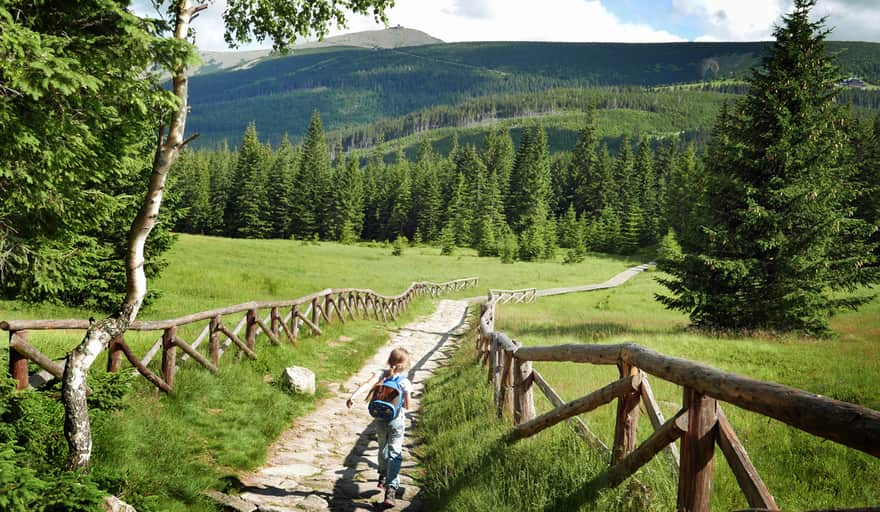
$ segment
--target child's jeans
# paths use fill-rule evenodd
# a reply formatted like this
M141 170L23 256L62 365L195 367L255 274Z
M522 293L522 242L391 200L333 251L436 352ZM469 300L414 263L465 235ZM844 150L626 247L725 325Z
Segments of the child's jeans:
M401 411L397 418L388 422L378 420L374 421L379 446L378 459L378 473L385 476L385 487L397 489L399 485L399 476L402 460L402 452L405 429L405 418L404 411Z

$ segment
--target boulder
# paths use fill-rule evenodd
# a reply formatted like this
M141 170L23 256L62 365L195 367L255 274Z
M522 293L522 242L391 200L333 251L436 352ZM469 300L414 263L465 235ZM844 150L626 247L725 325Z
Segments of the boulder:
M124 502L118 498L114 496L108 496L105 500L103 505L103 509L107 512L136 512L136 509L132 506Z
M281 377L284 386L292 392L296 393L315 394L316 388L316 381L314 372L306 368L302 367L293 366L284 369Z

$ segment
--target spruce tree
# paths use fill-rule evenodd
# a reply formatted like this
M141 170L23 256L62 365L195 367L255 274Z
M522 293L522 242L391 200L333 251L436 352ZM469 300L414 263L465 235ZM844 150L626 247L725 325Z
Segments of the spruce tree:
M357 240L363 227L363 204L364 200L363 179L357 157L351 156L335 168L333 182L332 197L328 214L328 237L333 240L351 243Z
M484 150L481 156L484 164L488 173L496 176L499 193L504 197L508 194L510 177L514 162L514 148L512 139L509 130L505 129L491 130L486 135L484 143Z
M304 238L311 238L316 234L325 235L327 227L323 221L326 217L323 213L326 209L329 198L331 168L330 157L323 127L319 113L315 111L311 117L310 124L303 141L299 167L297 173L299 189L292 229L295 234Z
M585 126L580 132L572 152L571 168L570 172L573 189L573 205L577 214L584 213L594 215L602 208L600 188L602 178L601 174L602 170L599 153L599 140L596 133L595 112L591 107L586 113Z
M265 222L263 212L268 209L267 197L264 190L266 161L267 155L264 147L259 141L255 125L252 121L248 126L244 135L233 175L232 186L226 210L226 228L228 236L239 238L265 238L270 232L272 227Z
M775 42L765 53L762 67L752 72L748 96L719 118L706 163L706 196L698 219L701 229L682 241L683 259L666 266L672 277L661 281L673 294L658 297L666 306L688 312L694 324L711 328L789 330L818 334L827 332L829 315L845 307L856 307L870 299L850 293L857 287L877 282L877 276L863 268L871 259L867 223L850 215L854 192L844 114L834 101L839 74L825 51L823 21L811 21L809 15L816 0L795 0L794 11L783 18L783 24L775 30Z
M411 239L415 229L415 217L413 208L412 183L410 165L404 154L402 149L398 149L394 166L391 170L389 196L389 213L386 239L397 239L399 234Z
M272 229L272 236L276 238L288 238L291 234L291 220L294 215L295 205L297 200L296 191L297 186L296 179L297 155L286 134L285 134L275 154L275 158L267 178L266 185Z
M427 139L423 139L419 146L418 159L414 169L413 198L418 205L416 215L416 227L422 238L429 241L433 241L438 239L441 226L442 204L442 192L438 172L439 163L437 155L433 151Z
M662 234L659 233L661 212L659 208L658 195L653 152L647 139L643 138L639 144L634 166L634 173L638 183L639 198L638 203L642 216L639 220L638 244L643 246L650 245L656 242Z

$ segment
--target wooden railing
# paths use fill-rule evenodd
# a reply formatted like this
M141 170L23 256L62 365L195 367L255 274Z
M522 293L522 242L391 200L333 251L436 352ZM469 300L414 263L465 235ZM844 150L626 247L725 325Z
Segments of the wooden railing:
M466 278L443 283L420 282L411 284L403 293L395 296L384 296L368 289L326 289L297 299L278 301L250 302L197 313L170 320L133 322L128 331L161 331L161 335L143 357L137 357L122 337L111 341L108 348L107 372L119 371L123 355L143 377L165 392L172 392L177 364L177 347L185 353L181 359L191 358L212 372L218 371L219 358L230 345L234 345L249 358L256 359L256 338L262 331L273 344L280 343L282 332L292 344L296 344L302 326L307 327L305 334L321 335L321 322L330 323L335 319L342 323L360 316L385 321L393 319L407 307L415 296L429 294L434 296L476 285L478 278ZM9 370L19 389L27 388L29 381L28 361L32 361L49 374L60 379L63 373L63 364L52 360L28 342L28 331L45 330L86 330L90 322L82 320L12 320L0 322L0 329L9 331ZM199 322L208 322L191 344L181 338L178 328ZM161 374L152 371L148 366L161 350ZM242 318L233 317L234 327L223 320L244 313ZM208 347L204 354L198 350L206 339Z
M564 420L572 421L585 440L602 449L609 450L577 416L617 399L617 414L609 468L601 477L612 488L623 482L665 448L678 471L677 510L709 511L715 443L719 446L752 510L778 510L775 500L762 480L717 401L723 401L777 420L799 429L880 458L880 412L778 384L755 380L690 361L664 355L633 343L610 345L570 345L525 347L495 329L496 305L506 301L502 290L482 305L476 348L482 364L488 368L488 381L494 385L495 408L500 419L506 410L513 418L514 426L508 437L511 442L531 436ZM618 366L619 380L573 401L565 403L541 374L532 368L532 361L563 361ZM650 386L647 374L682 386L684 391L681 409L667 421L662 414ZM640 404L645 408L654 432L638 447L636 435ZM555 408L536 417L532 390L535 385L542 391ZM681 438L680 456L674 443Z

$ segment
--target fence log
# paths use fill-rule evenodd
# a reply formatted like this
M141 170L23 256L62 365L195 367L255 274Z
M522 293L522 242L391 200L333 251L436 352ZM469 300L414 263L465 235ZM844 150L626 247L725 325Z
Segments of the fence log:
M258 319L256 309L249 309L246 318L246 330L245 341L248 348L252 351L254 350L255 346L257 323Z
M659 452L682 436L688 427L688 412L683 409L672 418L659 427L651 436L619 462L610 468L607 473L607 480L610 487L615 487L627 479L648 462Z
M717 434L717 442L734 474L750 506L754 508L761 508L771 510L779 510L774 499L752 463L734 430L719 405L717 412L718 419Z
M162 337L160 336L147 352L144 356L139 362L144 366L148 366L157 353L161 350L162 346Z
M115 373L119 371L121 364L121 360L123 355L120 348L118 346L118 341L122 338L112 338L108 344L107 361L107 373Z
M218 367L219 363L220 352L219 339L219 328L221 317L218 315L211 318L209 325L209 351L212 364Z
M556 361L589 362L597 364L615 364L619 359L667 381L697 390L701 393L737 406L775 419L804 431L862 451L880 458L880 412L853 404L831 399L780 384L759 381L713 368L707 365L664 355L634 343L612 345L564 345L549 347L523 347L517 351L516 358L533 361Z
M125 342L121 340L118 345L129 361L137 370L140 374L150 382L166 393L172 393L172 388L157 375L150 370L138 359Z
M291 325L292 337L291 342L295 344L296 343L299 330L300 320L301 314L300 316L298 304L291 307Z
M248 357L252 359L256 359L256 355L253 351L248 348L246 344L241 341L235 333L226 328L222 323L218 325L218 329L226 335L228 339L237 345Z
M621 378L634 377L638 379L639 384L618 397L615 431L615 435L612 447L611 467L617 464L636 447L637 440L637 432L639 412L641 373L637 368L625 363L619 363L619 371Z
M512 440L518 440L530 436L571 417L590 411L615 399L637 390L641 380L639 375L632 375L621 379L589 394L558 407L536 418L517 425L511 433Z
M682 438L677 504L677 511L694 512L710 511L711 488L714 466L715 427L717 420L717 405L715 399L702 394L692 388L685 388L683 394L683 408L688 409L688 427Z
M61 379L63 374L64 369L63 365L57 363L27 342L27 331L16 331L10 335L9 352L10 374L17 382L17 389L23 389L28 386L29 380L28 360L32 361L56 378Z
M209 361L193 347L186 343L178 337L174 337L174 344L179 347L191 357L213 373L216 373L218 370L217 366L213 364Z
M279 310L277 306L270 308L270 314L271 322L270 320L271 333L275 338L277 344L280 333L280 325L282 322L281 318L279 314Z
M255 322L260 328L267 337L276 345L280 343L277 336L266 325L259 317L255 317Z
M322 334L322 332L319 327L310 320L298 312L297 313L298 317L308 326L312 329L313 335L318 336Z
M17 340L26 344L27 331L10 331L9 368L9 372L11 377L16 380L16 389L21 390L28 388L29 378L28 359L17 350L14 346Z
M287 322L281 322L280 325L292 345L296 346L296 337L289 327L288 328ZM294 316L294 322L298 321Z
M311 306L311 322L313 326L313 331L318 330L319 324L320 313L319 311L318 298L313 298Z
M174 342L176 335L177 328L173 326L164 330L162 341L163 350L162 355L162 370L164 382L168 385L169 388L173 389L173 385L176 367L176 352Z
M504 410L507 410L512 413L513 409L513 405L512 394L508 391L512 385L512 375L511 371L513 364L513 355L507 351L503 351L503 366L499 380L500 384L499 396L496 405L496 415L499 419L503 417Z
M514 391L515 395L514 402L514 421L517 426L531 420L535 417L535 411L532 388L532 367L531 362L516 359L514 363Z
M641 390L642 400L642 404L648 416L654 430L658 430L665 422L664 416L654 395L648 379L643 376ZM677 447L673 442L667 445L671 460L677 469L680 463L680 457Z
M578 431L583 439L591 444L595 447L600 449L606 452L610 452L609 448L593 433L582 419L576 416L569 419ZM559 407L565 404L565 402L543 377L539 372L534 371L533 375L535 383L548 399L555 407Z

